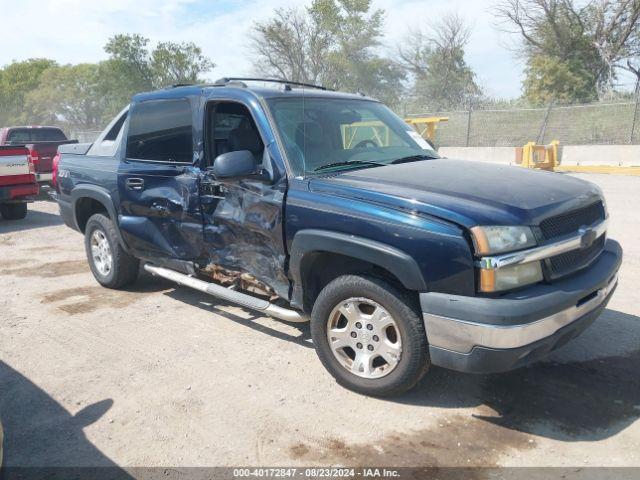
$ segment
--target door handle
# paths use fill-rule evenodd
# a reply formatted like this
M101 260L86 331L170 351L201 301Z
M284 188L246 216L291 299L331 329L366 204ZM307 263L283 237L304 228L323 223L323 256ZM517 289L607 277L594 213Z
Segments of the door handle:
M144 188L144 180L141 178L127 178L125 182L126 187L128 190L139 191L143 190Z

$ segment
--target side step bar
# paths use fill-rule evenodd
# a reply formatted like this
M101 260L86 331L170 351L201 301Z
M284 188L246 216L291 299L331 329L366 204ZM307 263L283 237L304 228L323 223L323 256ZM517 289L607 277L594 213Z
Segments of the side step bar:
M303 323L309 321L308 317L295 310L284 308L273 304L267 301L241 292L235 291L217 284L200 280L173 270L161 267L154 266L150 264L145 264L144 269L153 275L167 279L177 283L242 306L288 322L299 323Z

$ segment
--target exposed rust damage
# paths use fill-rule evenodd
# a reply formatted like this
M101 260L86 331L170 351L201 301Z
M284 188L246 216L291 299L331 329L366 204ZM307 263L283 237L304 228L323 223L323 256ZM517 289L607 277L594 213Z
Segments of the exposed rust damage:
M279 297L274 290L248 273L246 273L230 270L214 264L211 264L200 271L201 274L212 279L215 282L226 287L244 291L265 298L266 300L273 301L277 300Z

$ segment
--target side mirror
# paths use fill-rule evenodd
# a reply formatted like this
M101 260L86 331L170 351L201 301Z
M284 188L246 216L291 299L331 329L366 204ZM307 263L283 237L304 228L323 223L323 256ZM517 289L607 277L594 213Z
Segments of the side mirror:
M259 175L259 166L253 154L247 150L235 151L222 154L216 157L210 170L217 179L230 179L255 176Z

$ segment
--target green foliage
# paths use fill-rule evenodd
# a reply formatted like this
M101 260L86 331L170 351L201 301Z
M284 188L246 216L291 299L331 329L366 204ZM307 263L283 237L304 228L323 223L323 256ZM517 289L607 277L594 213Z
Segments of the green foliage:
M100 93L100 66L95 64L80 64L74 65L55 66L46 70L43 74L38 88L31 91L26 97L24 108L24 114L39 124L60 124L68 130L77 129L98 130L104 126L107 103L105 99Z
M7 125L11 123L33 123L22 115L23 105L27 94L38 86L43 73L48 69L56 65L55 61L47 59L31 59L21 62L14 62L0 69L0 126Z
M438 22L434 22L428 31L410 31L399 47L400 62L413 75L413 83L410 89L412 93L406 108L417 111L428 109L432 111L461 110L476 105L483 95L482 89L477 84L475 74L465 60L465 49L470 37L470 31L461 17L456 14L450 13L442 17Z
M193 43L189 42L182 43L160 42L151 53L149 64L154 86L158 88L169 85L185 83L196 83L205 81L200 77L202 73L213 69L215 65L206 57L202 54L202 50Z
M314 0L308 9L279 9L273 18L254 25L252 46L257 58L257 73L262 76L269 76L296 81L319 83L341 90L364 93L377 97L388 104L395 105L400 102L401 82L405 76L404 71L389 59L379 55L375 50L380 44L384 18L383 10L372 10L372 0Z
M631 60L640 54L640 0L602 0L587 2L576 0L501 0L494 5L495 13L523 39L520 51L527 64L527 77L524 83L524 95L529 102L536 105L552 102L569 103L583 103L612 96L619 69L627 69L640 76L633 68Z
M36 59L13 63L0 70L0 125L31 124L51 124L63 126L68 130L100 130L118 112L129 103L132 96L141 91L147 91L178 83L193 83L203 81L201 75L215 65L202 54L201 49L192 43L161 42L153 50L149 49L149 40L140 35L114 35L104 47L110 59L94 64L84 64L59 66L53 60Z
M568 60L564 61L556 57L538 55L530 58L527 63L526 78L523 83L525 97L529 103L535 106L547 105L551 103L566 104L594 102L598 98L597 79L593 71L577 60Z

